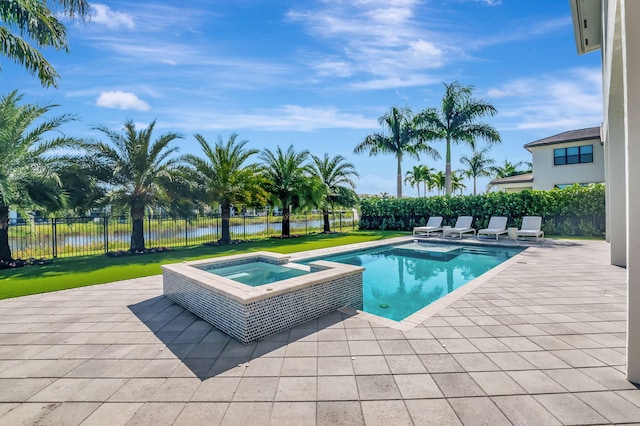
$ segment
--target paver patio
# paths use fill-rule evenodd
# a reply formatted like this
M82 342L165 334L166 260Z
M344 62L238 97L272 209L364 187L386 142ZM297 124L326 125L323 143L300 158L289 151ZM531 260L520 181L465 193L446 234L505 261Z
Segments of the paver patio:
M413 329L402 331L338 311L250 345L242 345L162 296L162 278L158 276L0 301L0 425L38 424L91 425L114 424L336 425L461 424L599 424L640 423L640 390L625 380L626 285L625 270L609 265L609 245L599 241L550 241L527 249L517 260Z

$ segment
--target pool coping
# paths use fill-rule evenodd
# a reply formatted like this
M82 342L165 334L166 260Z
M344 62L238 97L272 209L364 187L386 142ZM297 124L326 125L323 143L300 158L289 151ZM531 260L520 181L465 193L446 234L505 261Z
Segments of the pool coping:
M481 240L462 239L453 241L441 238L429 238L428 241L437 244L466 245L475 245L489 247L502 247L523 248L521 252L508 259L486 272L400 321L396 321L358 310L347 307L340 308L339 311L379 325L405 332L412 329L477 288L516 262L521 261L521 257L530 245L526 244L503 244ZM291 254L291 262L300 261L304 259L363 250L413 241L427 241L427 239L410 236L403 236L378 241L359 243L301 252Z

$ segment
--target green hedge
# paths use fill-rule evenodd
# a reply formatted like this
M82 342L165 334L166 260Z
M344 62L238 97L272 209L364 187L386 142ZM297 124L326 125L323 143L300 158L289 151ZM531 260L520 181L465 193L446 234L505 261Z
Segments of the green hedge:
M443 216L443 225L453 225L458 216L466 215L475 217L474 225L477 229L486 228L491 216L509 216L508 226L520 227L523 216L543 216L543 230L550 235L567 235L603 237L605 232L605 191L604 184L593 184L585 187L577 185L563 189L556 189L548 191L524 191L515 193L497 192L473 196L440 196L400 199L381 197L368 197L361 200L361 213L360 230L410 230L415 226L423 226L430 215Z

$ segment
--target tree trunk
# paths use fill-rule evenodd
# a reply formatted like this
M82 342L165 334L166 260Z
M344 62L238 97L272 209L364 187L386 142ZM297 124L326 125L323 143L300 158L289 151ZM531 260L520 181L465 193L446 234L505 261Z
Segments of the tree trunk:
M229 204L224 204L221 206L222 224L222 237L220 242L224 244L231 244L230 229L230 218L231 208Z
M0 208L0 260L5 261L11 261L13 260L8 238L9 220L9 208L5 205L1 205Z
M282 217L282 234L281 232L282 237L289 237L290 235L290 207L288 206L283 206Z
M476 178L474 175L473 180L473 195L477 195L476 188Z
M446 144L446 158L445 181L445 194L449 196L452 192L451 168L451 145L450 140L447 139Z
M130 252L145 251L144 230L144 206L132 206L130 210L131 217L132 221L132 230L130 246Z
M401 166L402 154L398 152L397 157L397 197L398 199L402 199L402 177Z
M324 231L326 233L330 233L330 226L329 213L328 209L323 209L323 211Z

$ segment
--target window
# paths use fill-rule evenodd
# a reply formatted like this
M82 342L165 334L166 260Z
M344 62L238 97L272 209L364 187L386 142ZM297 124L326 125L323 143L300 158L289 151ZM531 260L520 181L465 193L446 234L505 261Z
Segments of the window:
M593 145L584 145L582 146L554 149L554 165L562 165L584 163L589 163L593 162Z
M558 184L554 185L554 188L560 189L564 189L568 187L571 187L576 184L575 183L573 184ZM591 184L592 183L578 183L579 186L584 187L585 187Z

